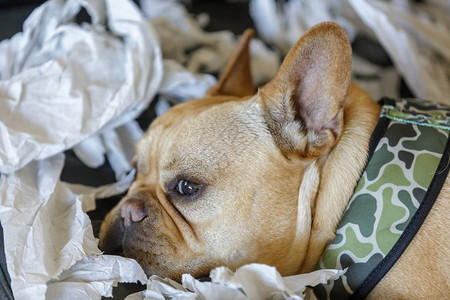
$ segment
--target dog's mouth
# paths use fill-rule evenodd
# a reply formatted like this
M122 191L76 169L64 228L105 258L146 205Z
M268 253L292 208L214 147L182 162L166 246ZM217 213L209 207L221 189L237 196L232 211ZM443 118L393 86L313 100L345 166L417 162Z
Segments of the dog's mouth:
M105 255L112 255L125 256L125 254L124 249L122 245L117 245L113 247L110 246L103 249L100 246L100 250L102 250ZM205 273L194 277L201 282L211 282L211 279L209 273Z
M202 274L204 275L197 276L196 279L201 282L210 282L211 280L210 275L208 274Z
M104 254L109 255L113 255L124 256L124 252L123 247L121 244L117 244L117 245L105 247L102 247L100 244L99 247L101 251L103 251Z

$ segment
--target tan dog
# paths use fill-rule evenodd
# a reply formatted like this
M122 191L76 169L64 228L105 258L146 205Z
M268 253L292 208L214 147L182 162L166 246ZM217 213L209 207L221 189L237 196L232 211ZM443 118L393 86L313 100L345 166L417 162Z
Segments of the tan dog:
M213 268L224 265L233 269L247 263L256 262L275 266L283 276L311 271L328 243L335 235L335 230L366 162L370 137L379 117L380 107L362 90L350 82L351 48L344 31L335 23L322 23L309 30L290 51L275 78L254 95L249 66L248 43L253 33L246 32L235 55L221 79L205 98L177 105L156 120L136 147L137 177L126 196L108 215L101 227L100 247L110 253L122 246L124 256L135 258L147 273L179 279L183 272L202 277ZM374 298L441 299L449 289L448 220L450 187L447 181L428 218L404 254L371 294Z

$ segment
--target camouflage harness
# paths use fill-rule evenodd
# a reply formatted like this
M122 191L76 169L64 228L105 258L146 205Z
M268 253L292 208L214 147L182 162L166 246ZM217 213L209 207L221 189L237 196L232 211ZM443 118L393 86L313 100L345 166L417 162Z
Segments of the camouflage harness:
M320 268L343 269L348 268L346 273L336 281L316 287L314 291L318 299L363 299L389 270L403 252L418 230L432 206L448 174L449 155L450 107L417 99L383 99L383 106L378 124L371 138L368 162L337 229L336 236L325 251L320 261Z

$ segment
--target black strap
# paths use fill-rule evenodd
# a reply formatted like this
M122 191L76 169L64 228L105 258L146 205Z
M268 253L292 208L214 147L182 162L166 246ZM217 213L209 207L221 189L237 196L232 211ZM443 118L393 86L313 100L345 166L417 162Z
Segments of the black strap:
M388 127L391 121L391 119L385 118L380 118L370 138L369 145L368 157L366 161L366 165L361 174L364 172L367 167L367 165L371 159L380 140L385 134ZM384 97L379 102L379 104L384 105L395 105L395 101L394 100L390 98Z

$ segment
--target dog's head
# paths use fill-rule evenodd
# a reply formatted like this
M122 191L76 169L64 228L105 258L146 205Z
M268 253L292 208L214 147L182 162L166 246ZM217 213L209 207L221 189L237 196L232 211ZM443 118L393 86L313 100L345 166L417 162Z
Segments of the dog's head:
M350 84L351 49L344 31L335 23L322 23L308 31L290 51L275 78L254 95L249 66L248 44L252 34L246 31L235 54L217 85L209 91L207 97L177 105L155 120L136 148L136 162L137 176L127 195L107 216L101 228L100 246L109 253L120 246L124 255L136 259L147 273L179 279L182 273L190 273L196 276L207 275L212 268L223 265L234 268L252 261L276 266L283 275L297 273L304 258L311 228L311 207L316 191L318 175L307 168L310 164L328 155L341 137L343 121L342 107Z

